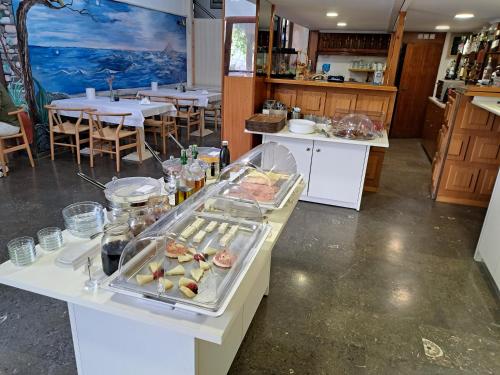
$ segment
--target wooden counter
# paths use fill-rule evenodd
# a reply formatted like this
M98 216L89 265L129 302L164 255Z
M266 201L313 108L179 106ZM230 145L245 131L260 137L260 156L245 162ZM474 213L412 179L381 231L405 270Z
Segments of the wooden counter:
M374 85L369 83L347 82L340 83L336 82L331 82L312 80L301 80L279 79L274 79L265 79L265 83L276 84L284 84L305 86L324 87L330 88L351 89L360 90L379 91L396 92L397 88L393 86Z
M429 97L426 109L426 114L424 123L422 131L422 137L421 144L431 162L436 152L437 142L438 135L442 125L444 114L445 108L445 104L439 101L434 97Z
M397 91L395 86L382 86L369 84L348 82L342 83L336 83L317 81L274 79L265 79L263 84L267 85L265 97L280 101L289 107L300 107L303 114L332 117L336 115L348 113L354 111L365 113L374 120L381 121L389 134L390 127ZM381 147L371 147L368 162L364 187L365 191L377 191L379 184L383 161L385 156L385 149Z

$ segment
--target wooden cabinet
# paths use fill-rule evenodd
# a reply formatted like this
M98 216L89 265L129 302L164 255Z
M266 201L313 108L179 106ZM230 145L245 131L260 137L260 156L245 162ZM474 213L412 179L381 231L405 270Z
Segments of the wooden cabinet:
M358 56L368 55L373 56L387 56L390 40L390 34L373 34L351 33L319 33L318 44L317 50L319 54L353 55Z
M470 149L470 161L478 163L484 163L496 165L500 164L500 137L490 137L474 136Z
M385 149L376 147L371 147L369 157L367 164L367 168L365 178L364 190L369 191L376 192L378 189L382 167L385 156Z
M321 116L324 114L326 97L327 93L323 90L319 90L303 88L298 90L297 89L296 106L300 107L303 114L309 114Z
M473 130L477 130L488 131L492 129L493 119L494 121L494 115L484 109L480 108L468 101L465 105L464 113L460 127L462 129Z
M434 100L429 99L427 105L425 118L424 123L422 130L422 145L426 153L430 160L433 159L436 152L437 146L437 138L443 122L445 109L433 101Z
M345 113L349 112L351 110L355 109L356 103L357 95L353 94L344 94L340 93L328 92L326 97L325 110L325 116L333 117L336 113L340 112Z
M448 159L453 160L465 160L465 158L470 138L470 136L463 134L454 134L451 138L448 150Z
M378 95L362 94L358 94L355 108L357 111L374 112L381 112L387 114L389 103L389 97L387 96Z
M297 92L298 91L294 88L290 88L284 87L277 86L279 87L274 88L273 99L281 102L285 104L288 108L294 107L296 106Z
M493 191L497 177L498 171L498 167L492 167L490 168L482 168L480 175L478 184L477 193L484 199L489 199Z
M444 189L451 192L459 192L472 193L476 190L476 186L479 176L480 168L475 166L452 162L447 162L445 168L443 177Z

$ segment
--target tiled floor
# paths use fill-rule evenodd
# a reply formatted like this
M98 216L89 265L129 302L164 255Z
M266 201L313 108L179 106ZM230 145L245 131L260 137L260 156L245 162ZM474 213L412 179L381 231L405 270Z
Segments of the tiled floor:
M365 194L361 212L307 203L299 203L273 252L270 296L263 299L229 374L382 374L500 374L500 304L480 267L472 259L485 211L481 209L436 203L429 199L430 165L417 140L392 140L384 165L380 192ZM0 374L75 374L76 370L66 307L64 303L0 285ZM104 200L102 192L76 177L77 166L67 153L53 162L46 159L39 161L35 170L28 168L25 160L15 160L10 177L0 179L0 261L6 260L6 241L20 235L34 235L38 229L50 225L62 225L60 210L67 204L82 200ZM120 176L139 175L161 177L161 168L150 159L141 166L126 163ZM113 162L104 157L91 172L84 158L82 170L105 182L115 175ZM423 338L438 345L444 354L434 359L424 353ZM217 142L214 135L206 143Z

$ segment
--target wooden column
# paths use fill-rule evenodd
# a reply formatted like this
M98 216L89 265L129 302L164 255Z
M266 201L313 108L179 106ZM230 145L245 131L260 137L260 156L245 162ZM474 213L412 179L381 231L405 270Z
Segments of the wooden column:
M307 54L312 63L312 72L316 72L317 59L318 55L319 32L320 31L310 31L309 33L308 46Z
M398 66L400 53L403 40L403 36L406 12L402 11L399 14L396 24L396 29L392 34L389 49L389 53L387 61L387 68L385 73L384 82L385 85L394 85Z

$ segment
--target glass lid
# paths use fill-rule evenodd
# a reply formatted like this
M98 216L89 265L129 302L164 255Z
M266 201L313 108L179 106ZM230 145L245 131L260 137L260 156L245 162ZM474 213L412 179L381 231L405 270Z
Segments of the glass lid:
M280 207L288 193L300 176L297 170L296 160L286 147L275 142L269 142L260 145L248 152L233 163L221 171L219 180L228 180L238 184L245 193L244 197L250 197L258 202L261 207L268 209L276 209ZM241 193L228 192L228 195L236 198L240 198Z
M160 195L161 191L161 185L159 181L155 179L147 177L128 177L119 179L115 177L110 182L105 185L105 195L108 200L117 203L129 203L142 202L147 200L153 196Z
M241 274L247 267L266 238L270 228L264 223L262 213L258 203L242 191L240 187L225 181L207 187L201 190L162 218L128 244L121 255L118 271L110 278L109 287L115 291L167 303L176 307L214 316L222 314L229 301L232 289ZM228 193L240 194L242 199L229 198Z

